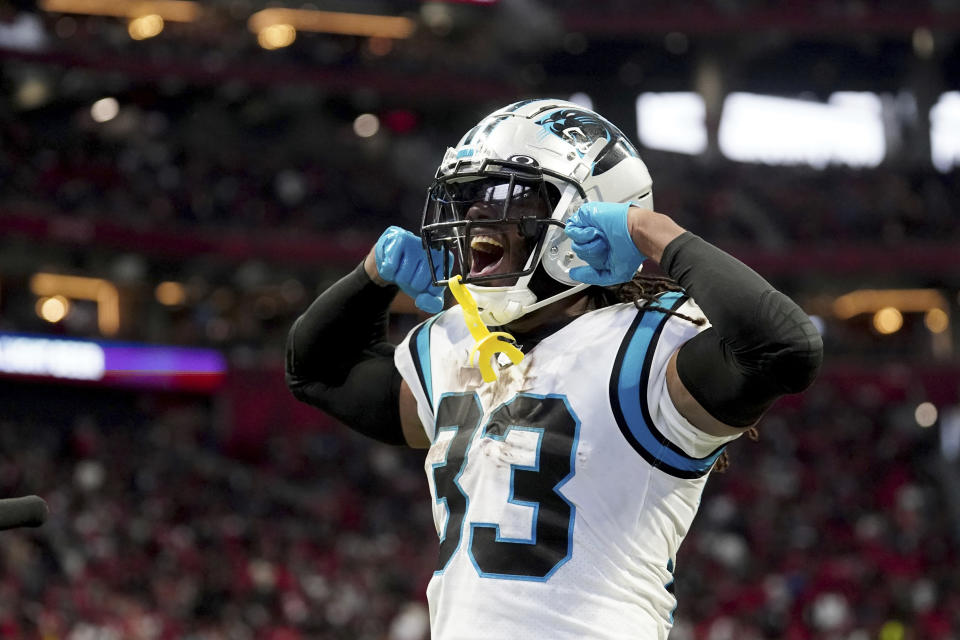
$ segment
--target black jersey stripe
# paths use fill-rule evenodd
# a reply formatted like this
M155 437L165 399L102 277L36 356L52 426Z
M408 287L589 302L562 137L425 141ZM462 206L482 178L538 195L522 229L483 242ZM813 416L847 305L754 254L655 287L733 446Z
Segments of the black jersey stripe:
M615 360L609 387L610 402L616 422L624 436L634 449L650 464L676 477L691 479L702 477L708 472L724 447L720 447L701 459L690 456L663 435L655 426L650 415L646 394L653 359L658 341L670 315L647 309L639 312L625 335ZM682 305L688 299L685 295L673 293L660 296L661 304L672 310Z

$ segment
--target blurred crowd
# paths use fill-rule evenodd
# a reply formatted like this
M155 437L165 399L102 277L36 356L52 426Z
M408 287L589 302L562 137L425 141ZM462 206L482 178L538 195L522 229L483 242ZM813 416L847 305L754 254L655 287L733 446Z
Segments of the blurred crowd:
M52 327L38 318L25 280L38 269L107 278L121 286L130 303L122 337L153 342L247 347L278 354L288 327L319 290L347 271L386 226L396 224L418 230L425 192L446 143L440 125L424 123L417 135L400 133L404 114L390 128L385 114L379 135L363 140L354 133L351 122L317 114L308 95L298 103L276 95L265 101L222 89L192 105L167 103L150 108L122 105L115 120L99 125L91 121L88 110L73 106L57 114L0 119L0 229L11 220L47 224L46 236L0 235L0 264L7 282L5 297L0 298L0 330L49 331ZM903 250L920 245L952 246L960 239L955 213L960 210L960 172L896 168L819 170L704 161L668 153L644 152L654 178L655 207L719 246L773 255L779 252L886 247ZM316 241L316 250L305 264L275 255L243 255L239 249L269 238L275 248ZM78 305L57 329L76 335L97 335L96 317ZM183 304L163 306L154 300L154 287L164 279L184 283ZM325 258L326 247L363 247L347 258ZM127 236L140 251L125 248Z
M223 99L164 111L127 107L111 122L78 133L68 115L57 114L39 123L25 119L7 120L0 132L0 206L8 209L92 220L111 220L136 229L215 229L225 233L238 230L252 233L286 229L306 233L382 224L401 210L403 183L391 169L378 144L359 144L348 123L335 124L318 117L293 118L283 124L283 136L274 130L283 118L282 112L255 113L261 105Z
M960 529L956 517L956 458L948 459L938 445L941 426L918 428L912 402L890 399L872 385L853 385L851 394L822 379L800 399L785 400L761 421L758 443L742 438L732 453L732 468L725 474L714 474L707 488L698 518L678 557L677 585L679 626L672 640L747 640L773 638L788 640L948 640L960 638Z
M435 561L436 541L420 454L372 443L318 417L315 429L291 433L277 427L261 442L236 443L215 407L204 400L142 396L59 388L60 403L35 404L52 389L22 385L4 392L5 413L0 421L0 496L38 493L48 500L53 514L43 528L0 533L0 637L93 639L114 638L421 640L426 634L424 591ZM935 429L918 429L910 406L892 403L866 385L857 394L843 394L822 381L803 399L782 402L762 422L757 443L744 438L731 448L732 468L711 478L699 515L679 554L675 588L679 603L672 640L947 640L960 638L960 531L952 524Z
M206 252L207 238L256 239L279 237L339 245L371 242L390 223L417 229L426 190L442 154L477 118L518 94L538 92L552 65L569 65L589 44L580 33L562 34L560 17L583 15L582 2L553 2L552 23L536 2L499 3L500 18L484 24L467 4L451 4L453 16L429 15L440 4L399 0L384 5L396 13L426 11L424 37L398 42L299 35L296 46L264 55L243 23L256 3L230 2L229 28L210 36L183 24L147 44L129 40L125 20L34 14L34 1L0 2L0 48L8 50L0 77L0 330L100 337L94 301L79 300L56 326L39 319L27 279L39 270L107 278L123 292L123 340L227 347L233 367L252 367L237 398L180 397L4 382L0 385L0 498L35 493L48 500L52 516L41 529L0 532L0 638L190 640L425 640L427 624L424 591L433 569L437 545L420 454L370 443L315 413L295 419L260 384L280 359L286 330L317 292L351 265L325 256L301 262L254 255ZM678 557L676 626L670 640L960 640L960 458L960 409L926 430L918 428L913 403L864 385L849 394L822 380L802 398L782 402L764 419L757 443L744 438L731 447L732 467L709 482L700 513ZM944 174L896 156L878 169L770 167L642 150L654 178L656 207L714 243L769 252L840 247L952 246L960 242L960 168ZM704 8L723 14L776 12L846 17L884 11L957 12L960 0L860 0L772 3L765 0L655 1L645 11L683 15ZM877 358L922 359L925 329L899 352L863 329ZM160 303L153 289L162 280L183 284L182 302ZM175 249L122 245L153 233L182 240ZM362 138L353 121L362 110L379 115L379 131ZM836 331L826 337L833 357L857 338ZM637 10L634 2L605 0L598 6L611 15ZM949 288L935 272L903 282ZM564 44L546 63L536 49L552 39ZM954 433L948 461L941 436L949 416ZM278 82L253 77L264 69L291 74ZM114 238L89 240L98 224L107 225ZM396 338L415 320L407 314L393 324ZM96 113L90 105L111 94L119 100ZM397 92L413 109L385 107ZM38 63L30 56L50 54L54 63ZM516 24L530 39L518 44ZM831 286L820 273L817 292ZM420 88L436 98L416 100Z
M454 144L456 136L427 125L415 134L395 133L415 114L404 112L386 113L379 137L360 140L352 130L352 123L319 116L305 99L299 106L245 101L243 93L237 96L212 96L191 106L149 110L125 105L113 121L80 129L66 116L8 120L0 128L0 206L12 212L108 221L139 229L179 229L188 234L200 230L225 232L365 235L373 238L389 223L418 227L424 194L445 146ZM955 211L960 210L960 182L955 171L944 175L933 170L895 168L870 170L769 167L723 162L708 163L668 154L648 152L644 155L654 177L656 205L716 242L749 242L766 249L829 243L893 245L912 240L956 241Z
M954 0L934 0L915 2L908 0L794 0L788 2L768 0L659 0L655 0L644 5L661 12L679 12L700 9L732 14L759 11L782 12L787 15L803 11L825 15L834 14L862 13L866 11L891 11L908 9L946 12L960 8L960 4ZM605 0L600 4L609 8L616 7L627 8L632 6L628 0ZM556 4L573 9L577 4L576 0L564 0Z
M420 461L403 451L373 446L342 431L321 428L303 437L291 433L264 443L259 459L240 461L225 455L210 406L204 401L187 399L155 405L149 399L68 389L58 392L61 401L45 411L25 406L51 390L19 388L19 401L0 418L0 496L37 492L48 501L52 515L39 531L4 532L0 546L0 637L85 640L178 638L294 640L298 638L419 640L426 626L423 595L435 552L435 540ZM82 413L71 412L71 402L82 403Z

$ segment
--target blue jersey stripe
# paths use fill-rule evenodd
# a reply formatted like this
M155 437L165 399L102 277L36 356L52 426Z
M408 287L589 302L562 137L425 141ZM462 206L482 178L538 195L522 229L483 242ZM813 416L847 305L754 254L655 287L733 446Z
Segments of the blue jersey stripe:
M410 340L411 354L420 383L432 410L434 410L430 351L430 337L432 324L436 321L440 314L437 314L419 326Z
M704 458L695 458L688 455L659 432L650 416L646 395L650 370L657 342L669 315L648 308L639 314L629 329L618 354L611 379L610 394L615 417L624 435L638 453L654 466L674 476L684 478L698 478L706 474L723 451L723 445ZM672 310L678 307L687 299L683 293L669 292L659 297L658 305Z

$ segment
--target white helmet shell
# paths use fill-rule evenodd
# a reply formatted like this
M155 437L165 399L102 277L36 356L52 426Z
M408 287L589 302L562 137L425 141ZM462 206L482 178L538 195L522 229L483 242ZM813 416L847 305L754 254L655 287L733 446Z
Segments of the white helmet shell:
M465 134L456 146L447 150L436 175L438 182L465 174L474 175L493 163L507 162L540 170L544 182L555 185L560 197L549 219L563 223L586 202L633 202L646 208L653 208L651 177L634 146L618 128L594 111L567 101L551 99L538 99L516 102L491 113ZM584 264L572 251L569 240L560 225L554 224L548 227L535 255L531 255L528 266L542 267L548 276L565 287L552 295L539 297L529 287L534 272L519 277L515 285L508 287L490 287L466 283L478 302L484 322L496 325L505 324L532 311L583 289L588 286L569 278L569 269ZM429 223L425 215L424 232Z

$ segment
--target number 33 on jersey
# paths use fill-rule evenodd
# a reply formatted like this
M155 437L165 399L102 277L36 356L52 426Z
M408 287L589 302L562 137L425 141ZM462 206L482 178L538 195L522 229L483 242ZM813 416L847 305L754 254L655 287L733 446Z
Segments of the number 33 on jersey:
M580 424L563 397L520 394L493 410L485 421L477 393L448 393L441 398L437 410L437 436L427 459L428 478L435 501L434 518L441 541L437 571L443 572L461 545L480 576L534 580L545 580L570 556L575 508L561 493L562 485L575 473L574 453ZM471 487L473 503L464 488ZM463 522L469 508L471 521Z
M427 590L434 640L538 637L565 638L666 638L673 621L672 571L677 551L694 517L709 470L729 439L705 435L680 416L666 391L665 370L671 353L702 329L681 318L623 303L582 315L533 345L523 345L526 356L522 364L501 369L498 381L486 384L466 361L473 342L456 306L414 328L395 352L396 365L416 397L420 419L432 444L425 462L439 542L438 565ZM659 305L702 316L693 302L676 293L662 295Z

